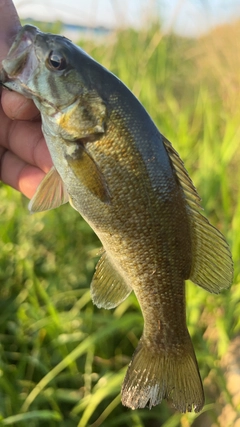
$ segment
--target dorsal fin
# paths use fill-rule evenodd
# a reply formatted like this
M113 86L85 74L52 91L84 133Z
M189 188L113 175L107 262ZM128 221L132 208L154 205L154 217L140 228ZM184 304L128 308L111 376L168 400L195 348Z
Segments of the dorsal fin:
M98 262L94 276L92 281L90 290L91 290L92 301L97 307L109 309L113 308L117 306L128 297L132 290L130 286L126 284L124 280L112 265L107 256L105 252Z
M188 207L188 211L191 224L192 246L192 264L189 279L210 292L218 294L221 290L226 289L231 285L233 277L233 264L230 249L222 233L212 226L206 218L200 214L199 209L201 209L200 198L185 168L183 163L178 154L174 149L169 141L163 137L163 142L171 160L172 164L184 193Z

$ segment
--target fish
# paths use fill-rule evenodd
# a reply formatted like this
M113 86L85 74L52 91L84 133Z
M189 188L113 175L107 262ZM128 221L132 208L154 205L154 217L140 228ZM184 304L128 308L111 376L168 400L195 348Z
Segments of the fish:
M32 99L41 113L42 129L54 165L40 184L29 204L29 212L38 212L56 208L68 202L77 210L98 236L103 246L103 252L97 264L90 288L93 303L100 308L111 309L116 307L134 292L139 303L144 321L143 332L126 372L122 387L122 404L132 409L157 406L165 398L175 410L183 413L193 411L198 412L204 407L204 391L192 342L187 328L186 315L185 280L190 280L209 292L217 294L231 285L233 276L233 264L229 246L224 237L201 213L200 197L179 156L169 141L160 132L143 106L128 88L113 74L65 37L42 32L34 26L25 25L18 32L6 58L2 62L0 77L1 85Z

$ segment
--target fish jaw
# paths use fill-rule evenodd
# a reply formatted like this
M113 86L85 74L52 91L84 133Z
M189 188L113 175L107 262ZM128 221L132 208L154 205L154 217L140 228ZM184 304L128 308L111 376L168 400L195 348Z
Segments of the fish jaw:
M37 29L34 27L29 25L24 27L23 27L17 35L7 56L7 58L2 61L3 68L0 72L0 80L4 87L18 92L29 98L33 98L31 91L28 87L29 80L36 71L39 63L35 52L34 45L36 39Z

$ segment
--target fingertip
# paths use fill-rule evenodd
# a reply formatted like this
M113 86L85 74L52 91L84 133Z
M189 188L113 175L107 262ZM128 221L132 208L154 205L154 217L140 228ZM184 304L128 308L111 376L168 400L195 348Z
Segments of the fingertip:
M5 184L9 185L15 189L19 191L27 197L32 198L38 186L46 174L38 168L28 164L19 158L11 152L7 150L2 156L2 162L1 179Z
M34 104L32 100L26 98L22 95L8 90L3 90L1 100L2 98L2 107L5 113L10 119L15 120L32 120L39 116L39 111Z
M40 183L43 179L45 177L45 173L39 169L36 168L30 165L26 165L22 170L20 176L19 174L18 190L28 198L31 199L35 193Z

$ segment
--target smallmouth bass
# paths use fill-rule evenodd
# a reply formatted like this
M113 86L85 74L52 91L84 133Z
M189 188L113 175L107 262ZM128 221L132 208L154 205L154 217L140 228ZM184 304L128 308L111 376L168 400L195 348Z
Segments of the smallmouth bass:
M179 156L170 143L159 131L141 104L122 82L83 51L64 37L40 32L37 28L26 24L18 33L0 72L0 80L4 86L33 100L41 113L43 131L53 162L54 166L42 181L29 205L31 213L55 208L69 201L90 225L103 244L104 252L97 265L91 285L92 300L99 307L110 309L124 301L133 290L139 302L144 320L144 331L129 366L122 388L122 403L132 409L156 406L165 398L180 412L200 411L204 404L204 393L196 359L186 323L185 296L185 280L189 279L210 292L217 293L229 287L232 281L233 267L229 247L222 234L200 214L200 198Z

